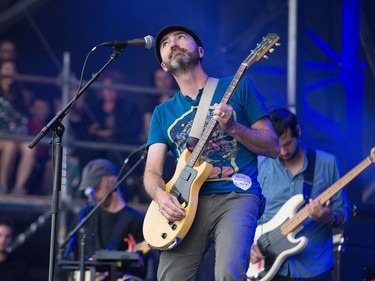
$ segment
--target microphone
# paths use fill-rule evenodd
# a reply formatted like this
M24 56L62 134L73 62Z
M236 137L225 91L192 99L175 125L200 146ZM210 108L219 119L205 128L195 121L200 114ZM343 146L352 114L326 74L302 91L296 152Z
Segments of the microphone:
M108 47L121 48L125 48L131 46L140 47L144 46L145 48L150 49L155 46L155 40L153 36L148 35L141 39L139 38L130 40L122 41L114 41L104 42L98 45L97 47Z
M97 204L95 196L95 192L93 187L87 187L86 189L85 187L84 193L87 198L88 198L89 204L94 205L96 205Z

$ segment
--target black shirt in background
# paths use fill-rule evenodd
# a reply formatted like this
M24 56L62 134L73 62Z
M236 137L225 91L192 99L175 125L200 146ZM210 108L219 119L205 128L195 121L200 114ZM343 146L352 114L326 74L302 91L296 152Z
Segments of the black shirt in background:
M1 262L0 263L0 280L3 281L30 281L29 268L28 264L23 260L19 258L14 257L16 256L9 255L7 259L5 261Z

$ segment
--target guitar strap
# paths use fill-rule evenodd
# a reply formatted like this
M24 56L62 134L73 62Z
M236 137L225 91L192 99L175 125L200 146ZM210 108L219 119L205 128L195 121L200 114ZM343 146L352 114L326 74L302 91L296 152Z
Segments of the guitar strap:
M213 95L217 86L219 79L210 77L207 81L203 91L193 123L186 145L189 151L193 151L193 150L199 139L202 134L209 106L212 100ZM265 209L266 202L266 198L262 194L260 197L260 203L258 211L258 219L261 217Z
M307 148L307 159L308 161L307 168L304 172L303 194L304 199L307 204L311 196L311 192L313 184L314 173L315 169L316 157L316 150L309 148Z
M186 143L186 146L189 151L192 151L197 143L202 134L207 114L214 93L219 80L218 78L209 77L204 88L198 107L190 132L189 137Z

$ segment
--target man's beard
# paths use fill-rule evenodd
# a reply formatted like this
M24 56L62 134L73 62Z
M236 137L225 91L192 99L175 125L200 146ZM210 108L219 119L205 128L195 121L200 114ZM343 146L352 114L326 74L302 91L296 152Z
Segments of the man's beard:
M185 49L178 48L179 53L175 59L171 58L171 60L165 63L166 68L175 76L178 76L187 72L192 66L196 66L197 65L199 61L198 51L197 49L195 53L189 52Z
M295 159L298 154L299 153L301 149L301 145L297 142L294 152L287 158L282 158L280 159L284 162L290 162Z

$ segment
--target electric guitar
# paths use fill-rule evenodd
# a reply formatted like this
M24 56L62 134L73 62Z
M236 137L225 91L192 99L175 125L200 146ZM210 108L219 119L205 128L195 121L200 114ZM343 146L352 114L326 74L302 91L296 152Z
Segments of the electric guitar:
M213 166L206 162L201 163L200 158L204 148L215 129L218 124L217 120L211 119L207 125L192 153L187 149L184 150L179 158L174 175L170 181L165 186L165 190L178 198L179 202L185 209L186 216L179 221L170 222L159 212L159 208L156 202L152 201L146 213L143 226L143 231L144 237L147 242L152 248L162 250L172 249L180 243L187 233L191 226L195 217L198 203L198 194L201 187L209 176ZM265 37L242 63L222 99L220 103L228 103L248 67L261 59L268 51L272 52L271 48L279 40L279 36L271 32Z
M294 196L287 201L270 221L257 227L254 240L263 254L266 258L255 264L250 263L247 273L247 281L267 281L272 279L278 271L281 265L286 258L302 251L306 246L308 242L307 238L302 236L296 239L295 235L302 229L301 225L308 217L308 212L306 206L297 212L297 211L305 202L303 195L299 194ZM372 164L375 160L375 147L371 149L371 154L330 187L317 197L320 204L324 204L333 196L346 186L352 180Z

